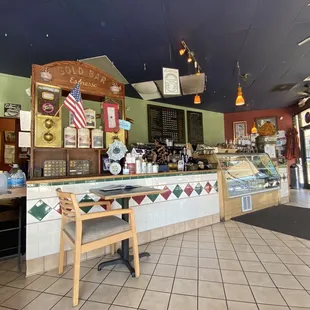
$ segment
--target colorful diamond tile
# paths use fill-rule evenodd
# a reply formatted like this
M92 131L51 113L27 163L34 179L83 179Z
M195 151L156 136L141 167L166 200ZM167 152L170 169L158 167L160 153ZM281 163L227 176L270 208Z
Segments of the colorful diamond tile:
M59 204L59 203L55 206L54 210L55 208L55 212L56 210L61 216L62 214L62 210Z
M42 200L40 200L27 212L29 213L39 221L41 221L52 209L51 207Z
M80 203L90 202L94 202L94 201L89 195L85 195L80 201ZM86 213L88 213L93 206L89 206L85 207L80 208Z
M116 201L122 208L123 206L123 200L121 199L116 199Z
M217 193L218 191L218 182L216 181L213 186L213 187L216 191Z
M187 184L184 190L184 191L187 195L189 197L192 193L194 191L193 187L189 184Z
M197 183L196 187L195 185L195 190L198 195L200 195L203 190L203 188L201 184L199 183Z
M139 205L140 205L146 196L144 194L143 196L139 196L133 197L131 198Z
M107 206L105 205L101 205L101 207L105 210L107 210ZM105 199L101 198L97 201L107 201ZM111 204L111 206L114 201L113 198L112 200L108 200Z
M166 200L168 200L168 199L171 195L172 191L166 186L164 188L165 192L160 195Z
M151 194L147 196L149 197L148 198L154 203L158 197L160 195L158 194Z
M183 192L183 189L178 185L176 185L173 191L174 195L178 198L180 197Z
M208 181L204 188L208 194L210 193L213 187L212 186Z

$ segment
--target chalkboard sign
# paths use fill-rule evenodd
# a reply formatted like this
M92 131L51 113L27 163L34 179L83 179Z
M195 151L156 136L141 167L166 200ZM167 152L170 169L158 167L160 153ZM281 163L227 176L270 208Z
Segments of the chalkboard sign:
M177 143L185 143L185 117L184 110L175 109L171 108L149 105L148 106L148 125L149 141L152 142L156 136L161 137L164 139L170 139Z
M188 137L188 141L191 143L195 144L200 143L204 143L203 130L203 120L202 113L198 112L187 111L187 119Z

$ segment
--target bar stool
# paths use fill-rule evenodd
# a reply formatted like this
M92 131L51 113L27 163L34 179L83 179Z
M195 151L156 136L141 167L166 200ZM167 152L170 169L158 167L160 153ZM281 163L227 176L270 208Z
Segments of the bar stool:
M59 189L56 189L59 200L59 203L62 211L61 230L60 242L59 265L59 274L63 274L64 262L64 241L66 239L74 250L74 265L73 288L73 306L78 306L79 290L80 264L80 258L81 254L119 242L126 239L132 238L135 274L136 278L140 276L138 244L137 239L135 222L133 210L129 209L125 209L113 210L82 215L79 208L96 204L105 204L101 201L96 203L78 203L75 194L63 192ZM129 214L130 224L116 216L123 214Z

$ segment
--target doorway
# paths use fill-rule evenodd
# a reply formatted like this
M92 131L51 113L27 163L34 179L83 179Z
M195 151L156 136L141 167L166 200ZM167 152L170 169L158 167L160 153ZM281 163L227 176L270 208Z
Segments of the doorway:
M304 188L310 189L310 126L306 126L308 127L301 128L301 138L300 142L301 144L302 164L304 183Z

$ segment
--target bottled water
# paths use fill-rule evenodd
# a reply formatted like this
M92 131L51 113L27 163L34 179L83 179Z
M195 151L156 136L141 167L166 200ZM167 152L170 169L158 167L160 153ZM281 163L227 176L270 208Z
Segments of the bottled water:
M7 192L8 187L8 183L7 180L8 182L6 175L2 172L4 171L0 171L0 193L4 193Z
M13 164L13 166L11 170L10 171L10 176L8 181L9 187L13 188L16 187L21 187L25 185L25 174L20 170L18 165L17 164Z

